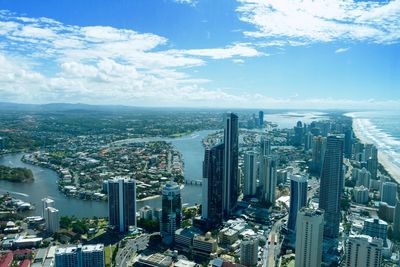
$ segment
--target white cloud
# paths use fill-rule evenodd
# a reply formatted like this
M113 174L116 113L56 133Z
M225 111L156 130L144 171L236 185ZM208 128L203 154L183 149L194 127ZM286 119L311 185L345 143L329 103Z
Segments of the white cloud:
M197 2L196 0L173 0L173 2L180 4L185 4L189 5L194 6L198 3Z
M350 49L348 48L339 48L335 50L335 53L343 53L348 51Z
M370 1L336 0L317 1L309 0L300 1L286 0L238 0L239 4L237 11L240 15L240 19L255 26L257 30L243 32L248 36L258 38L265 38L282 41L284 40L304 42L305 44L315 42L329 42L337 40L360 41L365 41L379 43L398 43L400 39L400 0L384 1Z
M209 57L213 59L225 59L235 57L253 57L265 55L264 53L260 52L249 44L241 43L240 44L236 44L223 48L198 49L180 50L171 50L166 52L169 54L176 54L194 56Z
M192 102L196 103L225 99L234 99L238 97L220 90L212 90L203 88L211 81L188 74L190 68L206 65L209 59L221 60L230 58L238 60L243 57L253 57L263 55L249 44L235 44L220 48L175 50L168 48L168 39L152 33L140 33L132 30L101 26L82 27L64 24L48 18L30 18L18 16L8 11L0 11L0 92L0 101L41 102L77 102L140 105L179 105Z

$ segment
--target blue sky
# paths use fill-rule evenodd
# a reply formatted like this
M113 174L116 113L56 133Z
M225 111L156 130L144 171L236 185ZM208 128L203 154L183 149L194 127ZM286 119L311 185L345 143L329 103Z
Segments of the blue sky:
M50 1L24 0L0 1L0 101L31 103L66 102L80 102L94 104L118 104L142 106L236 107L269 108L400 108L400 0L376 1L328 0L324 1L258 0L197 0L107 0L76 1L66 0Z

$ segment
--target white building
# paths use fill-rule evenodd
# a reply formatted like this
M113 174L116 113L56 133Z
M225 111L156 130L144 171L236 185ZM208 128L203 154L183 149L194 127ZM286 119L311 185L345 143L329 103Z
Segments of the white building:
M51 233L55 233L59 231L60 230L59 215L59 210L56 209L52 207L48 207L45 211L45 219L46 227L47 231Z
M357 236L350 236L346 242L345 262L344 266L349 267L381 267L382 255L383 241L379 238L373 238L367 235L359 235Z
M297 218L296 229L296 246L295 267L320 267L322 258L323 235L324 221L324 212L320 210L315 210L303 208L298 212Z
M45 218L46 213L46 209L50 207L55 207L54 204L54 200L53 200L49 198L46 198L42 199L42 217Z
M273 157L269 156L263 156L261 159L260 166L259 179L262 186L262 201L264 201L268 203L273 205L275 204L276 196L277 177L277 174L276 161Z
M94 267L92 266L100 267L104 267L105 265L104 244L98 244L96 245L88 245L82 246L82 245L60 248L57 249L55 255L55 267Z

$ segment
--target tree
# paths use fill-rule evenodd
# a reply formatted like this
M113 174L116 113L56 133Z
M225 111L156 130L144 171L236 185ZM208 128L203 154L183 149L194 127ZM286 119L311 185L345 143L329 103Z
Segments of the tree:
M66 216L62 216L60 219L60 227L66 229L70 228L72 223L72 219L70 217Z

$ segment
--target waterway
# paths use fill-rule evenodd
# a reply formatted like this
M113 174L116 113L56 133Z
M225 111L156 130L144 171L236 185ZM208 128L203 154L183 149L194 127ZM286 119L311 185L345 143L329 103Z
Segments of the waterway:
M35 179L33 183L13 183L6 181L0 181L0 193L4 193L8 192L13 196L20 199L34 204L36 208L31 214L41 215L41 199L48 196L55 200L55 206L59 210L61 215L74 215L78 217L90 217L95 216L102 217L107 216L107 203L103 202L70 198L58 191L58 174L52 170L28 164L21 161L23 154L19 153L17 154L11 154L0 157L0 165L12 167L24 167L32 170ZM186 180L199 180L202 176L202 164L204 153L204 148L201 141L209 134L215 131L200 131L183 137L174 139L162 139L170 142L181 152L184 162L184 172ZM182 191L182 202L184 206L190 206L201 202L201 186L191 185L185 185ZM161 207L161 199L159 197L143 201L138 201L138 209L146 205L153 207ZM125 140L126 144L135 140ZM145 141L152 141L152 139L146 138Z

